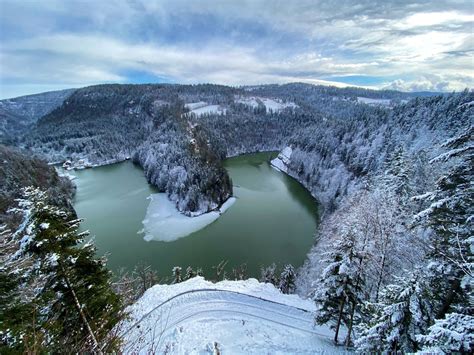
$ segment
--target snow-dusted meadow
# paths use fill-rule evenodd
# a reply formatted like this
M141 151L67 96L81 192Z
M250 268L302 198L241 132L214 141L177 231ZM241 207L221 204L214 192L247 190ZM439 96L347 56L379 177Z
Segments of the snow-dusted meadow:
M211 105L206 102L201 101L199 102L185 104L185 107L189 109L191 114L192 113L199 117L200 116L206 114L225 114L226 112L226 108L222 107L219 105Z
M364 103L368 105L377 106L377 105L384 106L391 106L392 104L392 100L388 99L376 99L364 97L357 97L357 101L361 103Z
M243 97L239 97L235 99L235 102L244 104L253 108L257 108L260 104L261 105L265 106L267 112L277 112L281 111L286 108L295 108L298 106L292 102L284 102L279 99L275 99L260 97Z

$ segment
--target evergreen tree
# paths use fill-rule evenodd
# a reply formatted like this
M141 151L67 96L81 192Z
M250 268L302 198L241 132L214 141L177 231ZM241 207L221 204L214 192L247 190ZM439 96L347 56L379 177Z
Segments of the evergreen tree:
M426 287L420 280L420 276L413 276L409 278L396 278L397 283L388 285L382 290L380 303L368 303L365 307L366 313L365 322L359 325L360 336L355 342L357 349L362 352L373 353L384 353L411 352L419 350L419 346L416 335L426 330L429 324L431 311L429 303L429 295L427 294Z
M172 268L173 278L173 282L175 283L179 283L183 281L182 276L182 268L180 266L176 266Z
M400 198L401 201L408 201L408 198L412 196L414 188L413 183L413 168L411 160L403 148L398 148L392 155L388 162L386 164L385 176L383 177L384 187Z
M444 318L447 312L456 312L455 308L460 306L471 311L473 306L469 306L469 295L472 295L472 271L474 259L472 252L472 245L474 205L474 188L472 183L474 179L474 147L473 142L474 126L471 126L460 135L448 141L442 146L450 150L431 161L451 163L449 171L436 182L436 190L419 197L417 199L426 199L432 203L429 207L415 216L415 219L431 230L428 243L430 249L427 256L430 284L437 296L436 301L436 318Z
M197 274L194 270L193 270L191 266L188 266L186 270L185 278L183 279L188 280L198 275Z
M276 270L276 265L277 264L273 263L272 264L266 267L262 267L261 269L261 273L260 282L274 284L272 285L277 286L279 285L279 281L277 275L275 274Z
M423 345L423 350L427 352L436 353L473 353L474 349L474 318L472 315L456 313L448 313L444 319L438 320L428 329L427 335L421 335L417 336L417 340Z
M118 339L110 335L113 328L122 317L122 307L120 298L111 290L111 275L105 266L105 259L96 259L95 248L90 242L81 245L87 233L78 231L81 220L72 219L68 214L56 207L48 204L46 194L35 188L25 188L24 199L19 201L19 208L15 211L24 214L24 222L18 231L13 234L13 239L22 236L19 249L13 258L35 260L29 268L23 269L20 282L26 285L35 285L34 294L26 305L33 311L29 318L22 318L22 322L31 324L32 328L28 336L39 334L42 339L40 345L43 350L62 352L66 348L72 351L93 351L99 353L103 350L114 350L118 344ZM21 331L23 337L25 332Z
M281 274L280 279L279 288L282 293L289 294L294 292L295 288L296 275L293 267L291 264L287 264L284 268Z
M349 330L346 343L350 343L350 336L355 308L361 301L361 294L364 280L360 272L361 253L357 248L355 237L353 233L349 232L342 235L340 239L335 242L331 251L325 254L326 258L324 261L330 263L324 270L314 293L314 300L316 304L316 315L315 320L317 324L325 324L331 321L336 321L334 341L338 343L338 337L341 324L345 323Z

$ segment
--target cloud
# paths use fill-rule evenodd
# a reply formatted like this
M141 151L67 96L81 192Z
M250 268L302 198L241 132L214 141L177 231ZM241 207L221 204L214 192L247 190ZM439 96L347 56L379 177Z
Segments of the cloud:
M432 75L430 76L426 75L424 76L420 76L410 80L397 79L382 86L383 89L387 89L403 91L427 91L434 92L459 91L463 87L474 87L474 79L470 79L469 85L466 85L466 78L462 77L451 77L447 78L440 75Z
M473 85L473 64L472 4L468 1L378 1L352 0L330 1L301 0L293 2L278 0L209 1L149 0L98 1L86 0L27 2L3 0L0 5L0 85L2 97L17 95L22 85L27 93L35 87L61 88L65 85L81 86L105 82L141 82L143 76L150 80L187 83L210 82L234 85L296 81L342 85L365 85L413 90L424 88L432 90L459 90Z

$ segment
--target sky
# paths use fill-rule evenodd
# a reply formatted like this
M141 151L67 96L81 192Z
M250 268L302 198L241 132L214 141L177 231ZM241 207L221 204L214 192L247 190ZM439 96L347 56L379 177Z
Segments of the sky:
M115 0L0 0L0 99L47 91L105 83L213 83L231 85L250 85L268 83L301 82L342 86L353 85L379 89L386 88L408 91L451 91L474 87L474 42L473 37L474 1L470 0L402 0L338 1L298 0L238 0L233 1L203 0Z

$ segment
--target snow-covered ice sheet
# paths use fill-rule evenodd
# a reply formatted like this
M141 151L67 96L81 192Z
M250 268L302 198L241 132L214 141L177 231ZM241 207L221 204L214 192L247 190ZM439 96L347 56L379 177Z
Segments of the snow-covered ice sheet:
M143 224L144 240L149 241L153 240L170 242L189 235L205 227L213 222L217 219L235 202L235 198L230 198L222 205L220 209L194 217L188 217L178 211L173 203L167 197L165 193L150 194L150 201Z
M273 285L261 283L254 279L239 281L223 281L213 284L199 276L181 283L172 285L157 285L151 288L134 304L127 308L130 318L119 326L124 341L122 350L126 353L166 352L183 354L188 353L198 354L211 353L217 348L222 354L277 353L335 353L344 352L344 348L335 347L332 342L333 333L328 327L314 326L314 303L294 295L283 295Z

